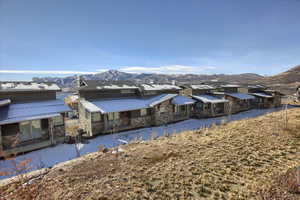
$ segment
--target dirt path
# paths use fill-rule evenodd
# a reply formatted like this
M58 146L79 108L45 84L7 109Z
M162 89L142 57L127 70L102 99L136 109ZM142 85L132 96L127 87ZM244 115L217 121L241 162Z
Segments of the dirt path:
M1 197L19 199L33 198L38 199L248 199L261 197L261 188L272 188L273 180L280 175L285 173L287 169L300 165L300 109L290 109L288 113L288 122L287 129L285 129L285 119L282 112L273 113L257 118L239 121L204 130L184 133L170 137L164 137L157 140L132 144L121 147L124 152L112 153L112 149L106 153L98 152L79 159L70 164L52 169L47 175L29 185L21 187L15 183L1 188ZM300 199L297 194L282 193L282 199Z

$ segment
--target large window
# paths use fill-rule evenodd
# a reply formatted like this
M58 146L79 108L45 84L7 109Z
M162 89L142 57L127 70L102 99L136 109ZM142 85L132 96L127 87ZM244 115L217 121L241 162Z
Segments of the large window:
M52 118L54 126L59 126L64 124L63 118L60 114L60 116L57 116Z
M95 122L101 121L101 114L98 112L94 112L96 113L92 113L92 121Z
M31 121L28 121L22 122L19 124L20 128L20 137L21 141L25 141L35 139L41 137L42 132L41 127L41 121L39 120L35 120Z
M134 90L121 90L121 93L124 94L129 94L134 93Z
M199 102L197 103L196 104L196 110L203 111L204 109L204 104L200 102Z
M186 112L186 106L185 105L181 105L180 108L180 112Z
M146 116L147 114L147 109L141 109L141 116Z
M88 119L89 119L90 113L86 108L85 110L85 118Z
M180 106L176 105L174 107L174 112L177 113L179 112L179 107Z
M119 113L117 112L113 112L115 113L108 113L108 120L110 121L114 120L118 120L119 118Z

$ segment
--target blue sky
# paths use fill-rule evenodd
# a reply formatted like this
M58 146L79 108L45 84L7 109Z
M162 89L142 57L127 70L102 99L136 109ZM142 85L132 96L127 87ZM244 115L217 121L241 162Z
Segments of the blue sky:
M251 72L266 75L272 75L286 70L300 63L300 0L253 0L249 1L229 0L190 0L184 1L162 0L109 0L105 1L97 0L82 1L66 0L53 0L49 1L33 0L0 0L0 80L30 80L32 76L66 76L74 73L99 72L109 69L117 69L127 72L188 73L208 74L221 73L238 73Z

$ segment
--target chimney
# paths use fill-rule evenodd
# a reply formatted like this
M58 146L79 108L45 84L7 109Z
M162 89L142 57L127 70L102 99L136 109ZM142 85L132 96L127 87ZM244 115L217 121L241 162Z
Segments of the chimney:
M76 84L77 88L80 88L80 75L76 75Z

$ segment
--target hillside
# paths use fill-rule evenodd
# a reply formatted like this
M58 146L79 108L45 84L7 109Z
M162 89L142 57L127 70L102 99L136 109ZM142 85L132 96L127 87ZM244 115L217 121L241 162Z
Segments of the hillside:
M300 85L300 65L297 66L292 68L285 72L281 73L277 75L266 77L261 80L258 81L261 83L267 85L275 89L280 91L285 94L293 94L296 92L296 88Z
M292 68L285 72L281 73L277 75L272 76L264 78L264 82L268 83L269 84L279 84L277 83L284 84L289 84L297 82L300 82L300 65L297 66Z
M81 77L87 80L97 80L114 81L123 80L132 81L138 83L147 83L151 82L164 83L170 83L174 81L182 83L199 83L205 81L233 82L234 83L245 83L255 81L260 79L264 77L257 74L248 73L242 74L227 75L223 74L208 75L194 74L158 74L152 73L148 74L144 73L139 74L137 73L127 73L115 70L110 70L108 71L91 75L82 75ZM40 81L45 82L43 81L55 82L63 88L68 87L74 87L76 80L75 82L76 76L70 76L63 78L50 77L38 78L36 77L32 79L35 81Z
M289 192L284 177L287 170L300 165L300 137L299 133L300 123L299 108L288 110L288 123L285 129L284 112L280 111L256 118L233 122L198 131L185 132L174 136L167 136L147 142L138 142L121 146L118 153L114 150L102 150L63 164L56 166L43 175L28 182L22 178L22 184L16 183L0 187L1 196L5 199L132 199L286 199L295 200L300 198L299 194Z

